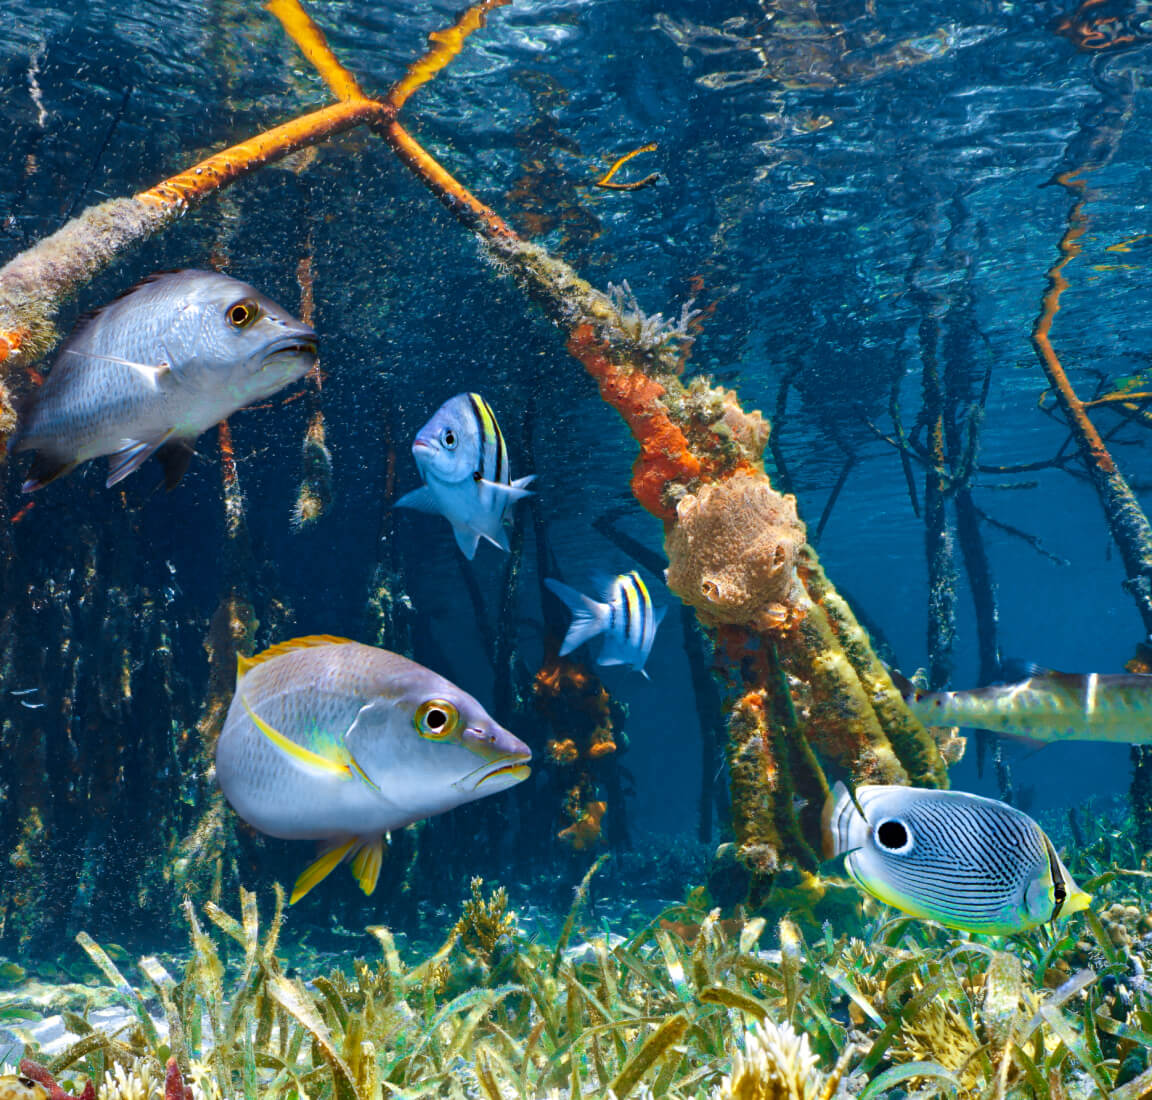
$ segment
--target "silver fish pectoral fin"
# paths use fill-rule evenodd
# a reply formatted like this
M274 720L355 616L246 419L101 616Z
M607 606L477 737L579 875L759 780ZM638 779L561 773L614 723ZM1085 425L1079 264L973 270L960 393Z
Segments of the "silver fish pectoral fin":
M137 469L150 457L161 449L170 440L174 430L170 430L158 439L146 440L126 439L121 441L124 445L109 458L109 471L105 486L111 488Z
M440 508L431 492L427 486L422 487L412 491L397 499L393 504L393 508L408 508L437 515L442 514Z

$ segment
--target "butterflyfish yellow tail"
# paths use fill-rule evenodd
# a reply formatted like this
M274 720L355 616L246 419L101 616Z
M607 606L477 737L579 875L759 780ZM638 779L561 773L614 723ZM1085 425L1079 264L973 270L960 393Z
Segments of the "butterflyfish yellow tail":
M1078 887L1069 892L1059 914L1063 916L1088 909L1091 901L1091 895Z
M361 842L354 838L324 853L306 868L296 880L288 904L294 904L303 897L332 872L346 856L346 854Z
M354 644L353 640L339 636L327 635L309 635L278 643L251 657L238 656L237 673L238 681L255 666L273 658L293 651L327 645Z
M347 763L334 760L316 753L290 740L254 713L241 692L240 699L247 714L262 734L278 748L294 759L325 772L345 778L351 778L351 769Z
M383 860L383 837L377 837L373 840L364 842L355 855L351 868L353 874L365 895L371 895L376 888Z

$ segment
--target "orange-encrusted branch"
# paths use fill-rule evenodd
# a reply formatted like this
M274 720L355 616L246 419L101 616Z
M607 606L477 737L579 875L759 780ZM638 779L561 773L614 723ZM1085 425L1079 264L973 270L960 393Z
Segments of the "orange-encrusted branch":
M1063 293L1069 285L1064 273L1066 267L1080 252L1080 240L1089 226L1084 207L1088 197L1087 185L1077 172L1066 172L1057 177L1055 181L1077 197L1068 213L1066 229L1058 245L1059 257L1048 273L1048 285L1032 334L1032 339L1047 377L1054 391L1104 509L1109 528L1120 552L1127 575L1126 588L1135 600L1145 631L1152 633L1152 526L1086 411L1086 404L1079 399L1051 342L1051 332Z
M860 776L942 785L947 775L935 744L908 712L847 606L836 600L813 555L803 570L796 554L805 537L792 500L773 491L761 463L769 428L758 412L744 412L735 394L701 379L681 380L694 315L686 306L677 322L644 314L626 286L603 293L537 245L521 239L501 217L453 177L395 118L400 106L458 54L465 41L504 0L482 0L451 28L432 34L432 47L382 100L367 98L298 0L271 0L268 6L340 101L244 142L137 196L95 208L0 271L0 360L14 348L44 350L51 338L50 319L62 297L128 245L165 225L192 204L244 174L294 150L360 124L368 124L437 198L482 240L495 264L517 282L567 334L567 348L597 382L603 399L619 412L640 446L631 483L636 499L664 524L677 594L694 608L704 625L717 630L728 658L733 699L731 759L738 762L732 805L743 858L756 873L769 873L781 857L812 863L794 803L818 800L826 786L812 750L817 719L827 752ZM238 497L226 425L221 432L226 502ZM41 263L40 249L69 258L65 266Z

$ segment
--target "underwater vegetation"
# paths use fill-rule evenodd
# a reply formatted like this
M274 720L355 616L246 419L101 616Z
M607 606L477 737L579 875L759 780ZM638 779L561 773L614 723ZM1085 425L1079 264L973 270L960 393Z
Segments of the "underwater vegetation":
M278 888L272 914L262 923L254 894L241 890L239 918L214 904L183 907L192 943L184 955L142 957L135 982L85 933L77 937L105 987L72 986L62 1018L75 1041L50 1057L29 1046L24 1052L76 1096L92 1081L99 1100L143 1100L162 1095L173 1063L194 1097L336 1097L363 1100L392 1096L531 1098L569 1095L829 1100L834 1096L1137 1100L1152 1093L1152 991L1142 969L1152 962L1152 873L1099 868L1131 839L1131 822L1073 862L1091 888L1110 898L1120 923L1128 910L1143 915L1127 940L1098 920L1080 917L1015 938L974 940L873 907L855 935L788 918L728 917L691 901L666 911L626 937L588 927L587 891L602 859L588 871L555 942L524 934L502 888L487 889L479 878L441 945L417 961L405 959L390 929L372 926L373 952L333 967L295 953L290 967L279 947L286 908ZM112 1001L128 1014L113 1033L87 1022L90 1008ZM35 1015L16 985L2 1008L8 1021Z

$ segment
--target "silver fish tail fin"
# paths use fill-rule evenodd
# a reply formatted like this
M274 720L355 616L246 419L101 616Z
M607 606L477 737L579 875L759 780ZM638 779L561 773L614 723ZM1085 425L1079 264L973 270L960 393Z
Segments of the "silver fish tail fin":
M79 464L75 459L62 457L49 450L39 449L34 458L27 477L20 488L23 493L31 493L43 487L58 478L67 474Z
M548 587L568 608L572 615L572 620L558 655L564 656L606 629L610 610L608 606L595 601L567 585L552 578L546 578L545 583Z

